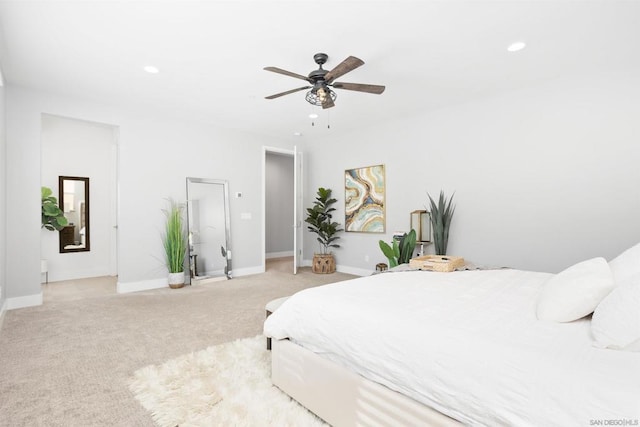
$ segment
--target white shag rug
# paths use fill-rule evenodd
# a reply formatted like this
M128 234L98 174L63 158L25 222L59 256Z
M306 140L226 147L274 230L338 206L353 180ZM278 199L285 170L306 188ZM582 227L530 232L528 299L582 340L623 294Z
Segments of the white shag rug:
M145 367L135 372L129 387L144 408L150 411L155 422L161 427L188 426L327 426L324 422L271 384L271 354L266 349L266 340L264 336L257 336L210 347L204 350L178 357L161 365Z

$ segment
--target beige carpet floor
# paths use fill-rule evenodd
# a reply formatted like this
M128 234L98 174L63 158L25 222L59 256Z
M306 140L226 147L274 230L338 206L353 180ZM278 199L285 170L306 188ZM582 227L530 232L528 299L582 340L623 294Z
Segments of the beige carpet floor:
M290 273L288 260L277 260L269 263L266 273L177 290L165 289L128 294L98 296L66 301L50 301L41 306L6 312L0 335L0 426L154 426L151 417L134 398L127 385L132 373L146 365L157 364L187 353L240 338L261 334L265 304L272 299L292 294L302 289L355 277L346 274L316 275L304 267L296 277Z

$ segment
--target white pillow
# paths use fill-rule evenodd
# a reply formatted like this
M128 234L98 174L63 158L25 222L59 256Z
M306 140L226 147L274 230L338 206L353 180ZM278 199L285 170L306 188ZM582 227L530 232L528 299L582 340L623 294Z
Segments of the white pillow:
M625 281L640 279L640 243L626 250L609 262L609 265L613 275L616 285L623 285Z
M597 306L592 317L591 329L595 342L592 344L596 347L633 351L640 351L640 282L617 287Z
M555 275L545 283L537 301L537 319L559 322L569 322L583 317L591 313L597 306L614 288L613 276L607 262L604 258L599 257L578 263Z

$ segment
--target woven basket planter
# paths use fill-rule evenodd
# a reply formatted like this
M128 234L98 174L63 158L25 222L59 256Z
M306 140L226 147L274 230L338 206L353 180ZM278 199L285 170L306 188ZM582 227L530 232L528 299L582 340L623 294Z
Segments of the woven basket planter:
M333 254L314 254L312 266L312 272L319 274L328 274L336 272L336 263Z

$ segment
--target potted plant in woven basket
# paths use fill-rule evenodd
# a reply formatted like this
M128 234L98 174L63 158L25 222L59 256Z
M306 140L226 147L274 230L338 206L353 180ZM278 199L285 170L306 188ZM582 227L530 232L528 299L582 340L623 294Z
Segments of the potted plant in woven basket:
M332 206L337 200L331 197L332 190L319 187L316 198L312 208L307 208L307 217L304 221L309 224L308 230L317 234L317 240L320 245L320 253L314 253L312 268L312 272L322 274L333 273L337 270L334 255L329 252L329 248L336 248L341 247L334 242L340 237L335 235L343 230L337 222L332 221L332 212L336 210Z
M185 281L184 264L187 246L187 235L183 217L184 206L170 199L168 200L169 208L163 211L166 217L165 230L162 236L166 262L169 273L168 282L170 288L174 289L183 288Z

